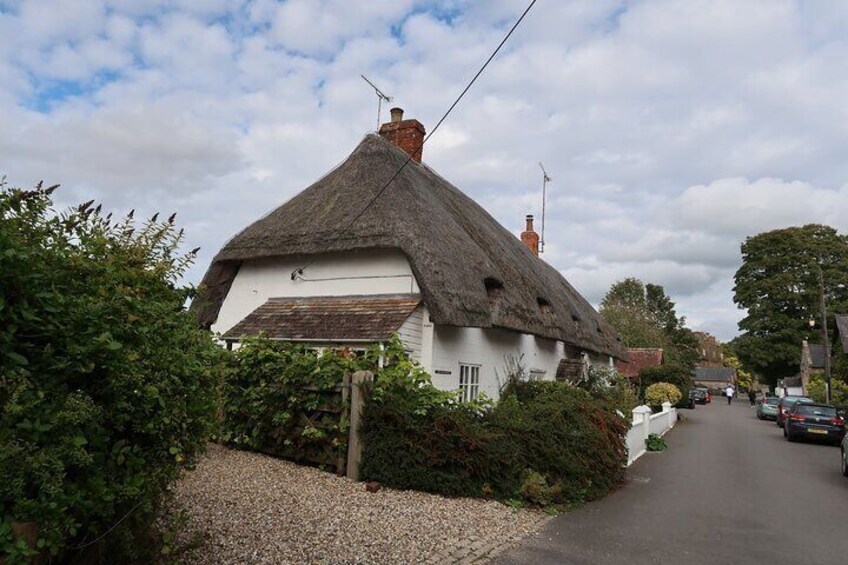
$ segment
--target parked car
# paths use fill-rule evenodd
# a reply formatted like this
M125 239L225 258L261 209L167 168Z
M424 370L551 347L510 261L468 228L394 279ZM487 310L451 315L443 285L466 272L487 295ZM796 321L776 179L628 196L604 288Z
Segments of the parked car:
M677 405L681 408L695 409L695 402L694 395L695 391L693 388L689 393L686 398L682 399Z
M756 414L758 419L763 420L776 420L778 413L778 403L779 399L776 397L766 397L758 401Z
M779 399L777 407L778 409L776 423L780 428L784 427L784 425L786 414L793 404L798 402L813 403L814 401L808 397L796 396L786 396Z
M712 394L710 390L706 387L695 387L696 390L701 390L705 392L706 396L706 403L710 403L711 401Z
M694 402L698 404L707 404L709 401L709 392L705 389L695 388L689 393L693 398Z
M841 445L841 468L843 476L848 477L848 434L843 439Z
M784 437L789 441L794 441L798 439L816 439L826 441L840 445L846 434L845 421L839 416L835 407L830 405L799 402L795 402L789 410L784 428Z

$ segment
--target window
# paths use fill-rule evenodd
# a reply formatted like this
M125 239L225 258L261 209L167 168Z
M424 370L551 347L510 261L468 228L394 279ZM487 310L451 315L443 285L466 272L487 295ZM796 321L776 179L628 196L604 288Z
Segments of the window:
M477 398L479 391L479 385L480 365L459 364L459 388L461 392L461 398L463 402L468 402Z

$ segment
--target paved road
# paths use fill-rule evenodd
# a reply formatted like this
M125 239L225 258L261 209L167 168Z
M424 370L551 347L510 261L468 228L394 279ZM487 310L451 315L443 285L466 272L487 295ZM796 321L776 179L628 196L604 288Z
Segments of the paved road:
M502 556L495 562L504 565L545 563L598 565L687 564L848 564L848 480L840 474L838 448L825 445L787 443L774 422L758 422L747 402L737 401L730 407L721 397L710 405L682 411L686 419L666 435L669 451L646 454L631 467L629 484L604 499L554 519L541 534Z

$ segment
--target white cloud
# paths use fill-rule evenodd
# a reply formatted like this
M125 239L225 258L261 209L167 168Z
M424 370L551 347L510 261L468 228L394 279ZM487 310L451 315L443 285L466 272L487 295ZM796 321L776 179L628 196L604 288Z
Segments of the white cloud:
M612 282L630 275L664 285L695 327L729 338L739 314L731 300L732 275L738 265L740 241L763 230L812 222L848 226L848 164L842 152L848 141L848 9L834 2L696 0L540 2L427 147L424 158L434 169L476 199L512 232L521 232L525 213L540 214L542 160L554 180L549 186L546 260L562 270L591 301L598 301ZM220 0L69 2L25 0L0 12L0 170L15 184L28 185L42 178L66 185L58 194L64 203L98 196L108 208L177 211L193 246L202 245L203 253L191 276L196 282L216 249L238 229L293 195L338 163L376 123L376 99L359 74L370 76L429 131L525 6L509 0L252 1L236 4Z

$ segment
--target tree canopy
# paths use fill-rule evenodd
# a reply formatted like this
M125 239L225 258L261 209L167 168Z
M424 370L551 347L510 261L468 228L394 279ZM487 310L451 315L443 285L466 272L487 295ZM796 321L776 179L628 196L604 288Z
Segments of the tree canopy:
M796 374L799 370L801 345L803 338L815 343L821 343L820 330L821 313L820 298L820 277L823 282L831 338L836 334L832 313L848 312L848 236L839 234L835 229L825 225L811 224L766 232L748 238L741 246L742 264L735 274L734 300L738 307L747 310L747 315L738 323L742 334L734 340L734 347L743 365L761 375L767 383L774 385L777 379ZM810 328L809 320L816 320L816 328Z
M663 348L666 362L692 368L699 358L697 347L697 338L685 325L685 317L677 316L675 304L666 294L662 285L646 284L640 280L632 277L616 282L612 286L600 304L600 313L605 320L618 331L627 346L633 348Z

